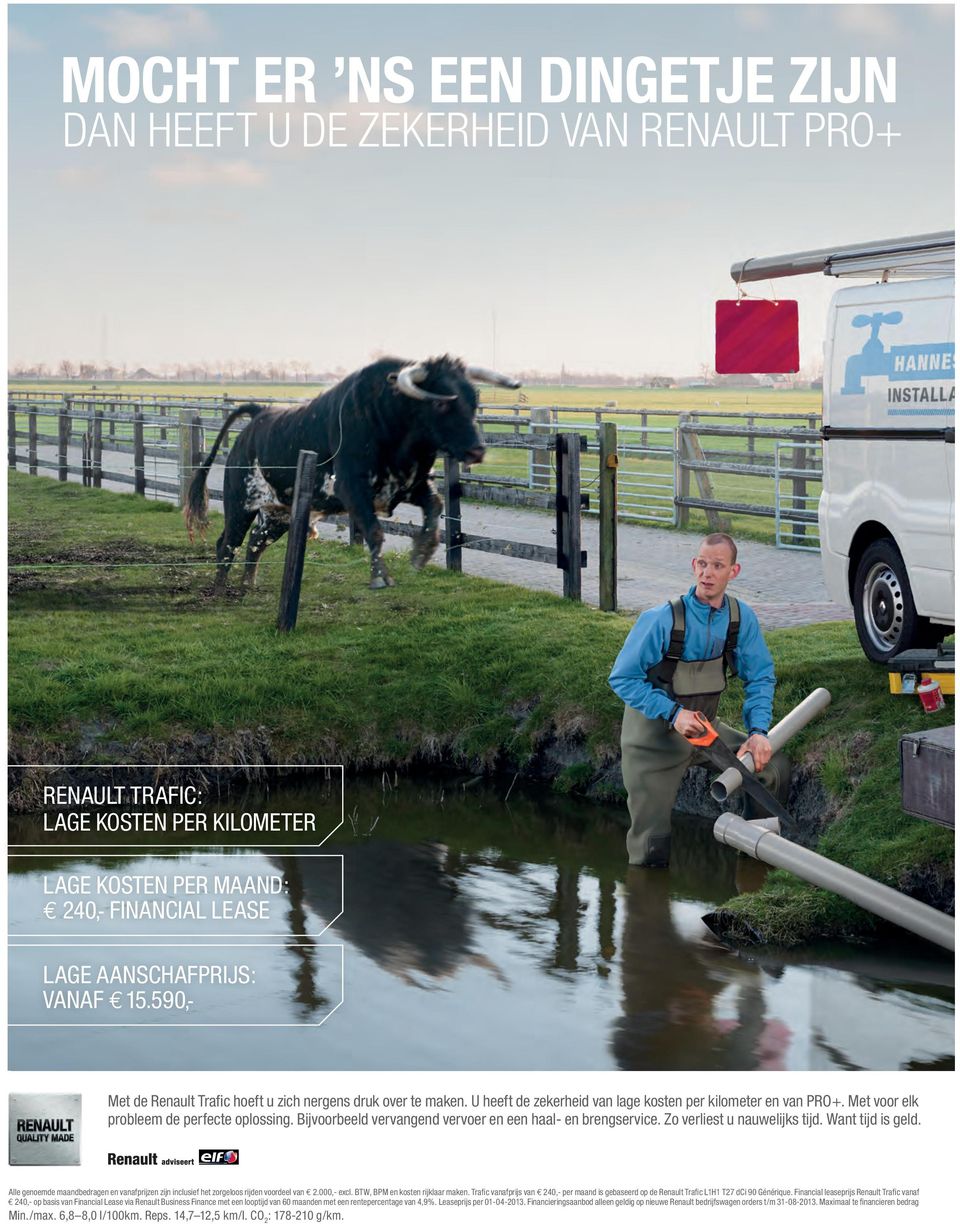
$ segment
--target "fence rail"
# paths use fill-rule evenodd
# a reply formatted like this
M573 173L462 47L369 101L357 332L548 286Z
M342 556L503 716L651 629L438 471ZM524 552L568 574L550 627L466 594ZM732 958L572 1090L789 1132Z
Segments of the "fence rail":
M822 475L819 417L808 412L715 411L675 411L664 409L542 407L498 404L482 406L478 419L488 451L483 467L464 469L457 477L464 500L556 512L556 435L575 432L586 439L580 462L585 515L598 515L604 471L600 447L605 424L613 424L617 430L616 519L692 529L692 514L702 512L712 530L724 527L733 515L773 521L776 541L781 547L818 547L816 506ZM8 402L8 464L36 474L52 472L61 480L78 479L95 487L118 485L146 496L183 501L189 482L230 412L242 401L215 396L135 395L111 392L67 393L11 389ZM211 501L222 500L220 475L233 439L247 424L242 420L229 430L215 462L208 486ZM302 404L304 400L257 397L257 401L282 409Z

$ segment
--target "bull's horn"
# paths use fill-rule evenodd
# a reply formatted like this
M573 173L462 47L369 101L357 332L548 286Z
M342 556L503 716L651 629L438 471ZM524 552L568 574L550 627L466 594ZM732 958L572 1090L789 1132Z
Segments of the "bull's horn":
M519 381L498 372L477 366L468 366L465 373L472 381L481 382L512 389L517 389L522 385Z
M423 366L418 364L404 367L396 374L396 384L403 393L412 398L424 401L451 401L457 398L456 394L442 395L425 390L418 385L427 376L427 372Z

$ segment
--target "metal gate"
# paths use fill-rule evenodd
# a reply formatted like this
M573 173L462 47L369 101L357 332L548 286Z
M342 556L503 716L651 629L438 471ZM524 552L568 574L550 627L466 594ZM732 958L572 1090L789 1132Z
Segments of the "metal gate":
M776 547L815 551L820 551L818 515L817 511L822 483L822 442L810 442L776 441L774 451L774 498Z
M677 525L677 475L675 459L675 429L665 426L647 427L619 426L617 435L619 460L618 473L618 517L623 520L648 522L671 527Z

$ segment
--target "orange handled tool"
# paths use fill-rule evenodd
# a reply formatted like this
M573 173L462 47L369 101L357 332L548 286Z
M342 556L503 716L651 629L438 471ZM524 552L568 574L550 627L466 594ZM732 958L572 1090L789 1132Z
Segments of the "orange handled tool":
M693 736L689 735L684 736L690 744L700 749L709 760L722 770L733 767L741 774L743 789L761 806L769 813L782 821L790 821L789 813L744 765L742 761L723 741L714 727L702 712L693 711L702 728L702 734Z
M711 723L702 712L694 711L694 714L703 729L703 734L695 737L689 735L685 736L692 745L703 748L708 748L719 738L717 732Z

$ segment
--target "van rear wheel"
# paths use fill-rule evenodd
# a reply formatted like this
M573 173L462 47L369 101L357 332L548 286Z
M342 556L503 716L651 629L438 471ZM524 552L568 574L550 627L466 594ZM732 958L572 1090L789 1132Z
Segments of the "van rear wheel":
M855 576L852 597L856 627L864 653L873 661L882 663L905 650L935 644L939 632L927 619L917 614L905 566L901 554L892 540L885 538L870 544L861 557Z

